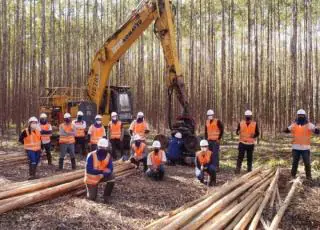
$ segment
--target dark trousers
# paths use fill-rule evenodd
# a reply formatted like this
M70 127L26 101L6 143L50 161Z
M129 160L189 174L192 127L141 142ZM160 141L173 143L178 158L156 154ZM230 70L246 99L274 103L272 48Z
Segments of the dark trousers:
M239 152L237 162L237 171L240 171L241 169L242 162L244 158L244 157L246 153L247 159L247 170L248 172L252 171L253 156L254 146L253 144L251 145L240 143L238 148Z
M92 152L93 151L97 150L97 144L91 144L90 148Z
M138 168L141 162L142 162L144 167L144 169L143 167L144 172L148 169L147 164L147 157L145 157L139 160L136 160L136 159L132 157L131 160L130 158L131 163L135 164Z
M106 182L104 189L104 193L103 195L104 201L107 201L107 198L110 197L115 183L114 180L114 176L112 175L107 176L109 177L105 177L96 185L87 184L86 186L87 192L87 198L91 200L96 200L98 191L98 187L100 183Z
M120 150L121 158L123 155L123 145L122 141L119 140L121 139L111 139L110 142L111 142L112 150L112 155L113 159L117 159L118 158L117 155L117 150Z
M292 155L293 159L292 166L291 174L294 178L296 175L299 163L300 157L301 155L304 163L306 176L309 179L311 179L311 169L310 154L310 150L297 150L293 149L292 151Z
M164 168L163 165L161 165L155 170L154 170L150 168L146 171L146 175L149 177L150 177L154 180L158 181L163 180L165 171L164 172Z
M75 153L78 154L85 155L86 153L86 138L84 137L76 137L75 140L76 140L75 145Z
M42 150L43 149L45 150L49 166L50 165L52 164L51 146L51 143L45 143L47 144L42 144L41 148L42 146Z
M209 144L209 150L213 152L214 157L214 161L216 169L219 170L219 156L220 144L216 141L209 140L208 142Z

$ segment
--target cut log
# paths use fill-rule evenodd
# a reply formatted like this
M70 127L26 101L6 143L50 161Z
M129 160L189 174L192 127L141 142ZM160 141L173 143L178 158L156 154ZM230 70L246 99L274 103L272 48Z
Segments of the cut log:
M215 202L240 185L244 183L250 178L256 175L262 171L262 167L260 167L253 171L237 179L236 179L229 183L224 184L222 187L211 196L194 206L180 213L176 216L174 216L175 219L170 223L165 226L161 226L163 230L167 230L178 229L182 227L187 223L194 217L202 211L206 209ZM200 226L210 218L214 215L209 214L207 219L204 221L199 221L197 224L198 228ZM257 178L254 182L255 183L262 178L257 176L258 180ZM221 208L223 207L225 206L221 206Z
M271 199L270 202L270 208L273 208L274 206L274 204L276 196L276 191L278 190L274 190L272 193ZM278 184L277 183L276 188L278 188Z
M273 191L275 191L278 180L280 173L280 169L278 168L274 177L268 189L265 194L265 196L259 208L252 221L250 225L249 230L254 230L257 228L261 215L271 196Z
M184 230L196 229L206 222L216 214L222 210L224 208L231 202L241 195L244 192L264 178L264 175L258 175L258 176L248 181L244 184L230 193L224 196L219 197L219 200L211 205L193 219L186 225L181 229L185 229ZM214 228L217 229L219 228Z
M251 202L251 200L258 196L261 196L261 193L265 191L266 187L267 188L271 181L271 179L268 181L267 181L254 191L244 200L240 203L238 204L224 215L221 219L216 221L215 223L211 225L209 229L221 229L228 224L230 220L236 216L237 214L238 213Z
M248 225L255 214L261 203L263 199L261 196L258 200L249 210L243 217L240 221L235 227L234 230L245 230L247 225Z
M278 226L286 210L289 205L292 198L298 185L301 184L300 177L296 178L298 179L295 179L293 184L285 200L273 220L271 224L269 229L272 230L277 230L278 228Z

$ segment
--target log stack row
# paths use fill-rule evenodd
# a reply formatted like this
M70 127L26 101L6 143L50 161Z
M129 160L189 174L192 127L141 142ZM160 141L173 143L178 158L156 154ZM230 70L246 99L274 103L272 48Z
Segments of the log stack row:
M51 199L65 194L69 192L76 192L85 190L84 177L84 170L83 170L72 171L74 172L65 173L35 180L14 183L3 186L0 190L0 214L16 209L20 208L43 201ZM129 175L134 174L136 170L133 164L125 162L121 162L117 161L119 162L114 162L114 170L115 180L118 180Z
M166 230L181 229L185 230L204 229L225 229L229 230L234 229L248 229L252 230L257 228L260 221L263 221L262 212L270 201L277 188L277 184L279 177L280 169L275 170L273 169L263 171L261 167L243 176L225 184L219 188L213 190L208 194L167 214L166 216L150 224L146 229L162 229ZM283 205L279 211L283 212L276 216L269 229L277 229L285 208ZM293 186L296 187L296 181ZM285 202L287 206L289 202Z

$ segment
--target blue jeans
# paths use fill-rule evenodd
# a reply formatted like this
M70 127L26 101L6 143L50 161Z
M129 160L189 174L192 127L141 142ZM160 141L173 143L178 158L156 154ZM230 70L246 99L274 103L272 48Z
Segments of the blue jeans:
M60 158L64 159L65 156L68 152L70 156L70 158L75 158L75 145L73 144L60 144Z
M151 168L149 168L146 172L146 174L147 176L152 178L153 179L158 180L162 180L164 176L164 166L162 165L160 165L158 169L159 170L151 170Z
M40 161L41 151L37 151L27 150L28 160L29 158L29 163L33 165L38 165L39 161Z
M203 180L204 180L204 172L206 172L211 176L215 173L216 169L215 165L209 165L206 170L202 171L198 168L196 166L195 171L196 176L200 181Z

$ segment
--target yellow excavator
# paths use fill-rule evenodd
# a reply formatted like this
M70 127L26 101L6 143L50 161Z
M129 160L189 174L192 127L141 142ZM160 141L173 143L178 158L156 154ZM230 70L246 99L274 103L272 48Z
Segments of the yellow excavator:
M176 32L174 22L174 8L171 0L143 0L139 4L132 12L127 21L111 36L107 40L95 55L89 72L87 89L85 90L70 88L55 88L47 89L46 95L42 97L41 108L41 112L46 112L54 125L62 122L63 113L70 112L74 118L79 109L84 113L84 118L89 124L97 113L101 114L103 118L103 123L106 127L110 119L110 115L112 111L117 112L121 121L125 124L129 124L133 120L132 109L132 99L129 87L110 86L110 73L114 65L154 21L154 31L158 39L160 39L166 63L167 82L170 108L168 112L169 124L171 130L183 132L183 136L188 137L194 135L194 123L193 119L189 118L189 105L187 100L181 67L178 57L176 42ZM171 125L171 103L174 91L183 109L183 114L174 125Z

